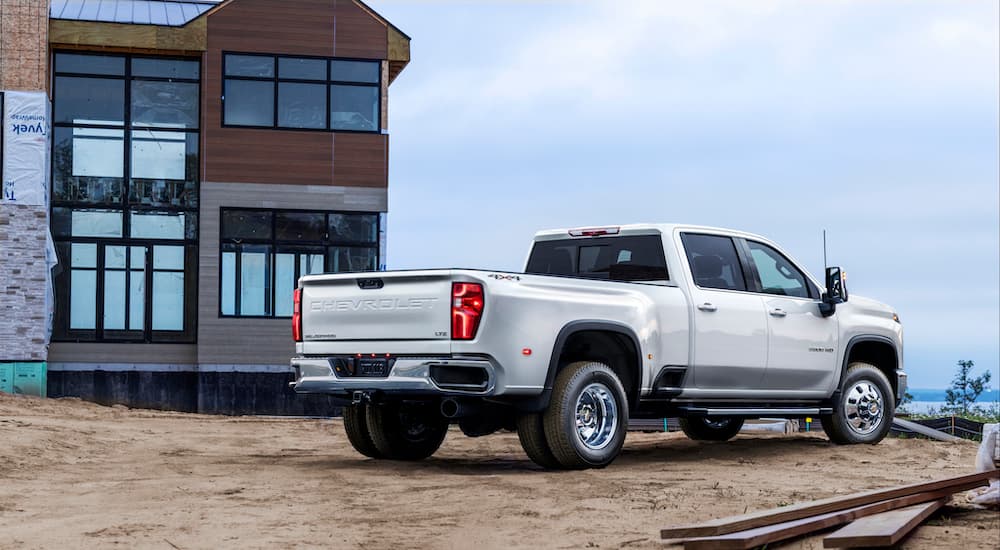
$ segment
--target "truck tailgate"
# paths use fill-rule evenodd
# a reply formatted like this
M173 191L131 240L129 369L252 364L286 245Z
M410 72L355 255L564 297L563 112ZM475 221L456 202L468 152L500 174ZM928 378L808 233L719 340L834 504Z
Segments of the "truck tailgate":
M304 341L415 340L449 340L450 334L451 271L446 270L411 272L388 272L314 276L301 278L302 296L302 325Z

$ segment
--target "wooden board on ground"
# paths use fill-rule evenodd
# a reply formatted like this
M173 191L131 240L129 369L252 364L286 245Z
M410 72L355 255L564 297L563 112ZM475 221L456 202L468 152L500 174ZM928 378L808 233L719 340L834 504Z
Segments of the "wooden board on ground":
M1000 469L961 476L834 497L816 501L803 503L700 523L666 528L661 530L661 538L670 539L717 536L787 522L906 496L943 490L948 494L969 490L988 484L989 480L1000 477ZM925 502L929 499L909 503Z
M914 422L898 418L893 418L892 425L936 440L952 442L959 441L963 441L962 439L953 435L945 433L936 429Z
M836 511L787 522L737 532L724 535L683 540L685 550L744 550L812 533L816 531L842 525L857 519L907 507L930 500L943 500L950 496L949 490L945 489L929 493L920 493L848 509Z
M832 548L879 547L892 546L898 542L946 503L948 499L939 499L918 505L868 516L855 521L824 538L824 547Z

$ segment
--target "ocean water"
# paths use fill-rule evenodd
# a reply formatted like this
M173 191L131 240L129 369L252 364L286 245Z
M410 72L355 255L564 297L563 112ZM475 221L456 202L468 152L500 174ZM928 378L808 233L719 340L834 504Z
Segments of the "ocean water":
M920 414L925 414L934 409L938 410L947 405L946 400L946 390L942 389L919 389L916 388L907 390L914 397L913 401L904 406L908 412ZM1000 401L1000 390L993 389L988 391L984 391L977 400L975 404L987 407L991 404Z

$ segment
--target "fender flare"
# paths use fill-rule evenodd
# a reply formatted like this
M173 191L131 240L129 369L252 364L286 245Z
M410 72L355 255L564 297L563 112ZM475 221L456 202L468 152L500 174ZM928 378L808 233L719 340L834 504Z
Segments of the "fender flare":
M631 367L635 375L635 387L632 395L628 396L632 401L633 407L637 405L641 393L642 381L642 348L638 338L633 330L628 326L619 322L602 320L581 320L567 323L560 331L556 337L550 357L544 388L544 406L548 407L548 401L559 367L559 359L564 346L570 337L577 333L585 331L598 331L615 333L628 339L636 349L637 363Z
M898 371L900 364L900 353L892 339L882 335L866 334L861 334L853 337L849 340L847 345L844 349L844 353L838 379L838 384L835 390L833 398L837 397L841 391L843 382L847 371L849 358L855 345L865 342L874 342L886 344L892 349L895 359L894 371ZM887 376L891 385L896 385L895 393L899 394L899 388L896 382L891 377ZM895 396L898 403L900 395Z

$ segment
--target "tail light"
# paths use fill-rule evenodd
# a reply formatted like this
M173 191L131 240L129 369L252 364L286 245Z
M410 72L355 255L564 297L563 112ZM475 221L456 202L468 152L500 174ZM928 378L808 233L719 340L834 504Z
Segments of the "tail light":
M470 340L475 337L484 309L484 294L482 285L477 283L452 283L452 340Z
M298 288L294 290L293 299L292 330L293 340L296 342L302 342L302 327L301 302L302 288Z

